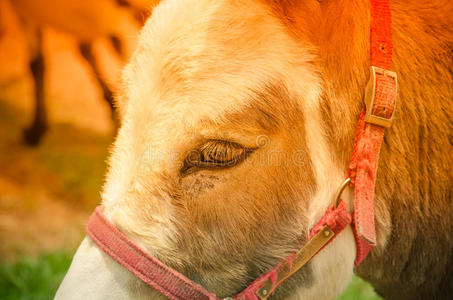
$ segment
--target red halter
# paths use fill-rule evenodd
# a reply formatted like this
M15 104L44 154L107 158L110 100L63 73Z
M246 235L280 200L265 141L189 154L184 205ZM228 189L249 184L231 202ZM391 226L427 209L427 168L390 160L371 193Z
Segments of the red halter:
M299 250L282 261L276 266L256 280L234 297L224 299L251 300L266 299L288 278L303 266L321 250L338 236L340 232L352 222L356 243L357 253L355 262L356 266L362 262L376 242L376 235L374 221L374 190L380 149L383 139L385 128L390 126L393 117L397 91L397 83L396 74L390 71L392 60L392 43L391 16L389 0L371 0L371 66L370 81L367 87L365 98L365 106L358 121L352 154L348 172L348 179L343 186L338 196L337 202L329 206L321 220L311 229L309 239ZM155 258L151 257L131 241L103 216L102 208L98 207L90 218L86 230L91 239L106 253L146 283L169 298L186 300L197 299L221 299ZM342 190L348 183L354 188L354 211L353 216L347 211L346 206L340 199Z
M358 121L348 173L351 183L354 188L354 232L357 250L355 266L359 265L367 255L372 247L376 245L376 236L374 220L374 190L380 150L384 135L385 128L391 127L397 95L397 75L389 70L392 64L392 52L393 48L391 19L390 0L371 0L370 12L371 16L370 35L370 60L371 66L370 79L366 89L365 100L366 105L361 114Z

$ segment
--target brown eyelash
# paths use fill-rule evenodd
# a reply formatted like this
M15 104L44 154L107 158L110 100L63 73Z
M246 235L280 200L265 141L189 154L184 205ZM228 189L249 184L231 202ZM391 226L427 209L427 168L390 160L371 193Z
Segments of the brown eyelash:
M183 168L181 169L181 173L187 172L188 170L196 168L226 168L235 166L241 162L256 149L252 148L248 148L234 142L219 140L210 140L202 145L198 150L190 152L185 159Z

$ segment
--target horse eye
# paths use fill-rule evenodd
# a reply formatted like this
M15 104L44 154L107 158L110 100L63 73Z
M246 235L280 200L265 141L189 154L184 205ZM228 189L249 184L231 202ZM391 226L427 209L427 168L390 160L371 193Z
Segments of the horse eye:
M192 168L226 168L234 166L243 161L246 157L252 153L255 149L246 147L235 142L219 140L210 140L201 146L199 149L191 151L185 158L184 165L182 172L184 172Z

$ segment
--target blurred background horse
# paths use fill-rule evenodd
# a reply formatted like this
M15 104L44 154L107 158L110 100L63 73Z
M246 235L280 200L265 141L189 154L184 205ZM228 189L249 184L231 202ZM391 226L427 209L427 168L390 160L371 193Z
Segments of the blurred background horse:
M38 145L48 126L47 113L44 89L44 80L46 68L43 51L43 32L48 26L71 35L76 39L79 52L88 63L102 91L103 97L107 102L111 110L113 121L117 122L113 98L113 87L103 76L93 48L93 43L100 39L109 44L120 60L125 61L133 49L134 42L127 35L133 27L137 31L149 14L154 1L150 0L133 0L132 2L123 0L98 0L94 2L67 0L15 0L10 3L18 17L26 38L29 55L29 67L34 82L35 90L34 94L35 104L32 123L24 130L23 136L26 143L30 145Z

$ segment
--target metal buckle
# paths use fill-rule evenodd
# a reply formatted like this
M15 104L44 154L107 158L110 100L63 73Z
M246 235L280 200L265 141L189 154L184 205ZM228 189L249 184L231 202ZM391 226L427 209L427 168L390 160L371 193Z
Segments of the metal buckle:
M271 277L266 279L259 289L255 290L255 295L261 300L267 300L272 294L281 284L309 262L328 242L336 236L336 234L329 226L325 225L322 230L317 233L295 254L291 260L286 260L281 263L276 271L276 277Z
M397 92L398 85L397 82L397 75L395 72L387 70L382 68L371 66L370 79L366 87L365 100L366 109L365 122L380 126L387 128L391 126L393 119L395 111ZM387 118L372 114L375 99L376 87L376 75L380 75L392 78L395 83L395 92L394 107L390 118Z
M334 203L335 204L335 208L337 208L340 202L342 194L346 187L350 184L351 180L351 178L347 178L344 182L340 187Z

